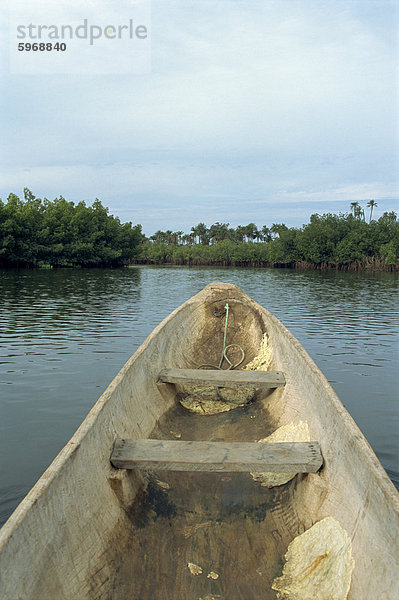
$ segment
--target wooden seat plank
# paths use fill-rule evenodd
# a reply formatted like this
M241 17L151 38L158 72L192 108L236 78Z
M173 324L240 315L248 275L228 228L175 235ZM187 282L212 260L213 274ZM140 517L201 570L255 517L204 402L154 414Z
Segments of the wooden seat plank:
M236 472L317 472L320 468L323 461L319 444L315 442L263 443L251 442L176 441L172 440L141 439L116 439L111 457L111 464L117 468L132 469L136 468L162 470L183 471Z
M285 378L283 373L278 371L222 370L186 369L181 369L169 368L161 371L158 377L158 382L167 383L173 383L183 385L206 385L222 387L250 386L257 387L266 387L271 388L285 386Z

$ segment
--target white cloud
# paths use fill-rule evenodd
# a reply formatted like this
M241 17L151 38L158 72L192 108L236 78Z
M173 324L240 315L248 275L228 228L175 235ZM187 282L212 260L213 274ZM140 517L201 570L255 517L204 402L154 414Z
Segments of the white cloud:
M397 32L392 4L383 0L379 3L357 2L266 1L257 3L231 0L180 2L153 2L152 23L153 66L151 76L79 77L8 77L5 98L2 153L4 166L1 188L2 195L27 185L40 195L92 199L97 196L124 216L131 213L131 198L135 198L134 213L139 221L154 223L162 205L169 207L162 218L179 218L186 210L201 221L201 206L213 220L221 220L216 211L227 214L230 205L245 215L247 204L255 217L266 197L269 209L281 214L282 205L295 202L322 205L371 198L397 198L394 183L398 152L395 130L397 119L395 83L397 76L394 37ZM105 3L111 19L115 4ZM151 206L159 207L154 215Z

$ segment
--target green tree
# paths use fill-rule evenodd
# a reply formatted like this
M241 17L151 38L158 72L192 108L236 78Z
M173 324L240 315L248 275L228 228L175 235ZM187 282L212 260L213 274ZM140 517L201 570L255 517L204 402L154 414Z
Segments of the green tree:
M23 201L14 194L10 194L6 203L0 202L0 266L39 266L44 263L55 266L120 266L127 263L137 255L138 247L144 239L140 226L134 226L130 223L121 224L119 219L111 215L98 199L88 208L83 201L76 205L61 196L53 201L37 199L29 189L25 188Z
M262 237L263 241L268 242L272 240L272 237L270 229L265 225L263 225L262 230Z
M256 224L252 222L245 226L245 234L247 238L248 241L252 241L258 237L258 230Z
M208 232L208 236L212 243L214 243L225 239L228 237L229 229L229 223L223 223L217 222L211 226Z
M285 224L273 223L270 229L270 233L273 234L274 237L279 236L280 236L282 231L284 231L288 229L286 225Z
M372 217L373 209L378 206L378 205L375 200L372 199L367 203L367 207L371 208L370 209L369 223L371 223Z
M234 238L239 244L239 242L243 242L245 237L246 237L246 227L242 226L237 226L235 230L235 234Z
M199 243L206 245L210 244L209 243L209 234L208 229L205 224L202 222L197 225L197 229L198 233L197 234L199 238Z

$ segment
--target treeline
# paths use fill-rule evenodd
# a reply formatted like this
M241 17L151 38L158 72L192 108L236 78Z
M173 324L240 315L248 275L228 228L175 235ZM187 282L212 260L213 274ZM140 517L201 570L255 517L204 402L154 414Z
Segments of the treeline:
M6 202L0 201L0 266L5 267L15 266L30 267L50 266L55 267L91 267L95 266L114 267L125 265L138 256L139 247L144 238L140 225L133 226L130 222L122 224L118 218L111 215L98 199L89 207L83 201L76 204L69 202L61 196L52 201L35 197L29 189L25 188L23 201L14 194L10 194Z
M167 263L187 265L264 266L298 266L314 268L337 268L358 269L369 268L393 270L399 267L399 223L395 212L386 212L377 220L364 221L364 213L359 208L358 203L353 203L353 214L315 214L311 216L310 223L300 228L289 228L283 224L274 224L269 228L265 225L259 230L254 223L236 228L230 228L228 223L216 223L208 228L203 222L192 228L189 234L178 231L158 231L142 245L140 262L159 264Z
M290 228L283 224L274 223L269 227L265 225L259 229L254 223L232 227L227 223L215 223L209 227L201 222L186 234L182 231L159 230L148 239L142 234L141 225L123 224L104 207L98 199L89 207L83 201L76 204L60 196L53 201L37 198L25 187L23 200L11 193L6 202L0 201L0 267L78 267L118 267L133 263L241 266L299 266L313 268L380 269L399 270L399 222L395 212L386 212L377 220L371 219L375 201L369 201L369 219L367 223L364 211L358 202L351 203L351 214L313 214L309 223L300 228Z

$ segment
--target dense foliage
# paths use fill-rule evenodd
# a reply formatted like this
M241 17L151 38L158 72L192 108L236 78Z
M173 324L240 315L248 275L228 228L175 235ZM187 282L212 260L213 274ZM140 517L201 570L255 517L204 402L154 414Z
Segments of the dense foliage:
M395 212L386 212L377 220L372 219L373 208L378 205L372 199L367 205L370 210L367 223L364 211L358 202L351 203L351 214L313 214L309 223L300 228L288 228L285 224L274 223L269 227L265 225L260 229L253 223L233 228L227 223L215 223L209 227L201 222L187 234L182 231L158 231L148 239L141 233L141 225L132 226L130 222L122 224L118 218L111 215L98 199L89 207L83 201L76 204L67 201L61 196L52 201L35 197L29 189L25 188L23 200L11 193L6 203L0 201L0 267L17 266L50 266L54 267L71 266L91 267L95 266L118 267L134 262L162 264L257 266L299 266L315 268L382 269L399 270L399 222Z
M399 267L399 222L394 212L386 213L376 221L371 219L372 209L375 204L371 204L370 219L367 224L358 203L352 203L353 214L337 214L312 215L309 223L300 228L289 228L282 224L273 224L269 229L266 225L259 230L254 223L232 229L225 223L217 223L208 228L203 222L191 229L191 233L186 235L181 231L158 231L142 245L141 261L159 264L163 263L208 265L263 266L300 266L318 268L343 268L360 269L364 268L393 269Z
M99 266L122 266L136 257L139 245L143 238L140 225L133 226L130 222L122 224L118 218L108 214L108 210L97 200L89 207L83 202L75 204L66 200L61 196L53 201L37 198L25 187L23 200L11 193L6 203L0 201L0 266L80 266L84 267Z

